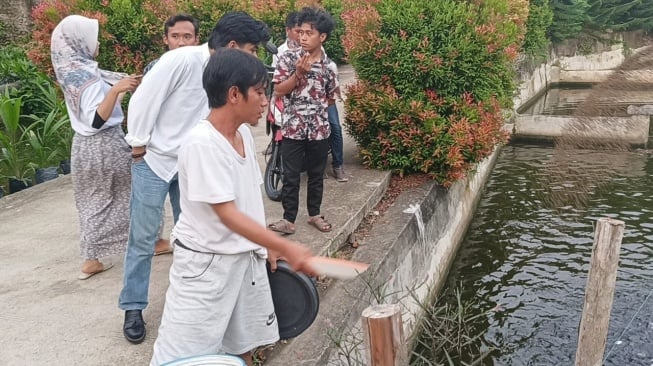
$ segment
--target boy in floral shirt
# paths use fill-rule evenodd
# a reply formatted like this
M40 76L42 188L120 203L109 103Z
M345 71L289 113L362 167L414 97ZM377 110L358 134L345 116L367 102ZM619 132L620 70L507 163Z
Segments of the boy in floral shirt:
M301 48L287 52L280 56L273 78L275 95L283 99L284 109L283 113L281 154L283 163L283 172L282 204L284 210L283 219L269 225L270 229L286 234L294 234L299 202L300 172L305 168L308 176L307 197L308 222L322 232L331 231L331 225L320 213L323 191L323 176L328 157L330 129L327 111L329 100L335 99L335 94L339 87L335 65L324 53L322 45L329 37L334 27L332 16L323 10L312 7L304 7L299 14L300 34L299 39Z

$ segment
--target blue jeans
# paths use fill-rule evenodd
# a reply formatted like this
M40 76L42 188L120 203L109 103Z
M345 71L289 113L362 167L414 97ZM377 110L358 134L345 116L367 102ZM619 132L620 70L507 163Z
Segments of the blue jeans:
M340 123L339 115L336 104L332 104L327 108L328 118L330 126L331 132L329 139L330 146L332 158L332 167L337 168L343 165L343 140L342 129Z
M175 224L181 211L179 201L179 187L176 175L169 183L159 178L143 159L132 164L132 188L130 206L130 224L128 241L124 264L124 271L123 288L120 294L119 307L123 310L141 310L148 306L148 295L151 267L155 243L158 237L166 195L169 193Z

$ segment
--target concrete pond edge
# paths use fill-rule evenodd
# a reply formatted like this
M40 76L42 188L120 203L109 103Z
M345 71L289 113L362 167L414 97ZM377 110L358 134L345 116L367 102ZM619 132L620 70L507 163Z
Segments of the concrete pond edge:
M476 167L466 178L446 188L431 182L424 183L421 187L403 192L379 219L354 253L351 259L372 264L367 272L352 281L331 281L325 296L321 300L319 313L313 325L300 336L279 347L264 364L268 365L296 365L300 366L317 365L366 364L360 327L360 315L365 308L376 303L399 303L402 309L403 327L407 350L411 350L424 312L420 304L426 303L439 293L446 280L449 269L465 236L501 148L497 147L493 153Z

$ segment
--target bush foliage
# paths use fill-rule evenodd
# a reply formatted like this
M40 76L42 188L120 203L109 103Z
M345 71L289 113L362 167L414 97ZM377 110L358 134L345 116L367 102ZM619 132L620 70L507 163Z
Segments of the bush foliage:
M45 107L41 101L42 88L52 84L50 78L38 69L27 57L24 50L18 46L8 45L0 48L0 85L4 86L0 92L5 93L6 91L8 97L15 98L20 97L22 101L22 114L32 114L47 113Z
M226 12L232 10L245 10L254 17L267 23L271 30L275 44L281 44L285 39L285 15L292 10L307 5L317 5L317 1L308 0L119 0L44 0L32 9L33 29L29 55L32 60L44 70L51 74L50 53L50 35L57 23L66 16L72 14L79 14L99 20L101 25L99 64L106 69L131 73L140 73L148 62L160 56L164 50L163 39L163 23L168 17L177 13L188 13L198 18L200 22L200 41L205 42L217 20ZM334 32L334 36L324 47L334 62L343 63L344 53L339 37L343 32L341 27ZM321 5L334 16L336 23L342 27L342 21L338 18L342 8L342 0L327 0Z
M524 53L530 56L546 56L550 42L547 36L548 32L553 20L553 12L550 7L548 0L531 0L529 6L529 13L526 28L527 28L522 49Z
M553 21L549 30L549 35L552 40L556 42L575 37L579 35L582 30L584 22L587 20L587 10L589 7L587 0L551 0L550 5L553 12Z
M391 170L398 173L425 172L445 186L461 178L473 165L489 155L496 144L503 141L501 108L511 106L514 71L513 62L520 48L528 15L528 3L521 0L493 0L478 2L405 0L400 2L392 0L350 2L342 15L347 29L342 41L360 80L348 89L346 127L359 145L364 162L372 167Z
M33 183L35 170L52 166L58 166L61 160L69 159L73 133L71 128L64 101L61 97L59 89L49 77L38 69L27 57L23 49L9 45L0 48L0 83L3 87L0 91L0 188L6 192L11 192L7 188L9 179Z
M649 32L653 30L653 0L531 0L527 29L522 51L529 56L544 56L550 43L557 43L569 39L577 39L581 40L600 39L605 32L615 32L645 30Z
M552 41L557 42L570 38L581 37L594 32L617 31L627 31L640 30L649 31L653 30L653 0L549 0L549 6L553 12L553 20L548 30L548 36Z
M28 55L43 70L51 72L49 43L51 32L61 19L70 14L79 14L99 19L101 26L99 62L102 68L139 74L144 66L163 52L162 32L164 19L175 13L189 13L200 19L200 39L205 42L217 19L229 10L244 10L269 25L276 45L285 39L284 22L287 12L309 5L322 6L334 16L337 28L325 45L326 52L336 63L350 62L356 70L359 79L349 90L345 125L359 145L364 161L370 166L400 173L424 172L445 185L463 177L470 168L489 154L495 145L503 141L501 109L510 107L514 85L514 63L519 51L535 56L544 55L550 39L560 40L576 35L585 28L600 27L607 29L651 29L653 22L653 0L636 0L624 5L617 0L441 0L435 1L413 0L54 0L42 0L33 10L33 33Z

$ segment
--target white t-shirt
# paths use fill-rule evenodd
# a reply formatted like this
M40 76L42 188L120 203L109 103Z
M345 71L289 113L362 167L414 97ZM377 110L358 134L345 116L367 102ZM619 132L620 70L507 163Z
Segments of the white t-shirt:
M181 214L172 234L186 246L198 251L222 254L236 254L254 250L261 256L267 256L266 249L229 230L221 221L212 208L212 204L234 201L238 209L262 225L265 225L265 215L260 186L263 182L256 156L254 139L249 128L243 124L238 130L243 138L245 157L240 156L223 135L216 130L208 121L202 120L199 124L192 128L179 151L178 160L178 176L180 192Z
M77 133L84 136L90 136L94 135L100 131L121 124L124 118L120 103L115 104L111 115L105 123L100 129L93 128L92 125L98 107L105 98L112 86L101 80L98 81L86 87L82 93L79 109L79 117L71 113L69 114L73 130ZM69 105L69 110L72 110Z

